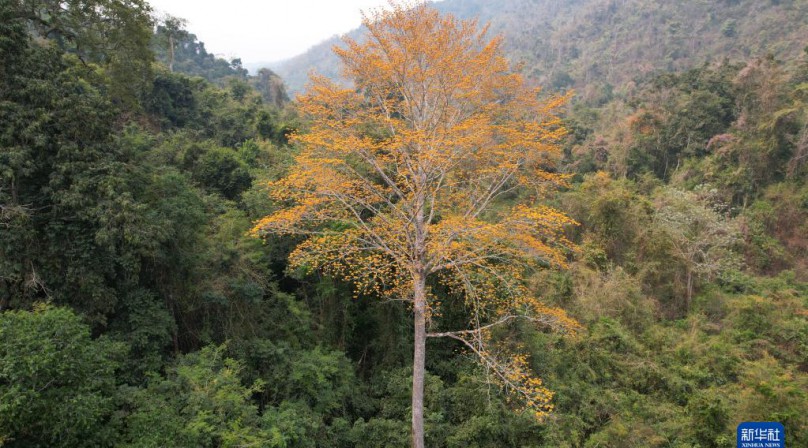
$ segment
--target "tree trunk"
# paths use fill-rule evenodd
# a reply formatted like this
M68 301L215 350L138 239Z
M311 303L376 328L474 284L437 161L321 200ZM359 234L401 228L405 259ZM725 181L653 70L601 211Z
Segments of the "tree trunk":
M6 280L2 280L3 287L0 291L4 291L2 298L0 298L0 312L4 311L9 307L12 293L11 290L11 284Z
M169 72L173 72L173 68L175 56L174 51L174 44L175 46L173 35L169 34L169 62L168 66Z
M427 183L425 174L419 169L417 183L419 192L416 196L416 203L414 221L415 232L414 237L413 295L414 313L414 348L413 371L412 410L412 448L425 448L424 417L424 390L427 298L426 281L427 276L426 255L427 224L425 220L425 192Z
M426 296L425 275L417 274L414 280L414 348L413 375L412 402L412 448L424 448L424 426L423 422L424 404L425 351L426 333Z
M687 291L685 309L686 312L689 312L691 304L692 299L693 283L693 277L692 272L689 268L687 271Z

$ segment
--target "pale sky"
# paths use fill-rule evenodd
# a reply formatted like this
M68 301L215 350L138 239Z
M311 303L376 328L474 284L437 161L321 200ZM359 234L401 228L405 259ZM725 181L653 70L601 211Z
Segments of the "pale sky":
M333 36L346 33L361 25L361 11L388 5L386 0L229 0L225 1L207 0L147 0L158 15L165 13L186 19L188 23L186 28L204 42L208 52L227 57L240 57L245 65L261 62L274 62L301 54L311 47Z

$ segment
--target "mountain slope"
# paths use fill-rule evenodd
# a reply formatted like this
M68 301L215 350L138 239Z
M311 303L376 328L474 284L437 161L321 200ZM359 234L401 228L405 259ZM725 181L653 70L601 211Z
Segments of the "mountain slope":
M524 63L525 72L540 83L558 88L575 86L585 99L596 100L603 95L626 86L637 77L661 71L682 70L710 60L745 59L770 53L779 58L795 57L808 42L808 0L738 0L670 2L655 0L446 0L435 4L438 9L464 18L477 17L482 22L490 22L492 33L504 35L507 48L513 61ZM308 52L272 67L287 83L291 93L301 92L310 69L333 78L337 75L338 61L329 49L340 41L335 37L312 48ZM353 30L351 36L358 36L361 30Z

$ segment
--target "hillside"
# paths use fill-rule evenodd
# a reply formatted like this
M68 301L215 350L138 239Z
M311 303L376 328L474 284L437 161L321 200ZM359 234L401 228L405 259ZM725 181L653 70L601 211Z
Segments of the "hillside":
M783 59L797 57L808 41L808 4L805 0L779 1L739 0L706 1L688 0L681 2L626 0L445 0L434 4L440 10L464 18L478 17L481 23L490 23L492 33L504 35L510 56L514 62L525 63L524 71L539 83L557 88L575 87L583 99L594 100L612 91L621 91L630 87L632 81L657 72L686 69L706 62L726 59L741 60L770 54ZM314 47L304 54L271 67L284 79L291 93L300 92L311 69L327 76L336 76L338 61L329 49L340 41L335 37ZM348 34L356 36L359 29Z

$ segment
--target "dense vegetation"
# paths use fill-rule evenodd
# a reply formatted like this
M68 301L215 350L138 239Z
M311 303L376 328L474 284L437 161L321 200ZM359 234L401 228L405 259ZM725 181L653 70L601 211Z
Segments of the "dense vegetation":
M298 240L274 237L262 242L247 235L253 221L275 210L264 185L286 171L294 149L286 146L289 130L304 127L284 102L271 71L250 78L237 62L213 59L193 35L177 27L173 68L169 70L166 28L154 27L148 6L140 0L8 1L0 3L0 298L0 447L197 446L345 447L408 446L409 438L412 332L410 312L401 302L383 302L369 294L355 298L349 285L323 275L287 269L287 254ZM541 52L527 68L561 88L574 84L581 93L569 112L565 160L558 169L571 175L570 186L551 201L581 223L568 232L579 248L567 270L544 270L529 279L532 291L575 316L584 327L574 339L516 324L496 336L505 343L519 339L534 371L555 394L553 414L542 422L512 409L469 355L454 341L429 341L426 384L426 442L434 447L569 446L729 447L740 421L780 421L786 426L788 447L808 445L808 79L803 1L755 2L693 2L688 8L669 2L525 2L575 13L573 28L606 33L580 37L558 26L507 27L526 34L513 42L539 42L531 28L549 29L590 63L562 65L571 82ZM710 22L736 37L723 42L706 33L700 47L656 30L655 53L679 48L674 63L642 71L646 48L635 48L604 75L588 70L603 54L593 42L622 49L636 24L663 20L647 11L654 6L673 14L688 10L707 21L679 20L679 30ZM442 322L466 323L463 299L451 291L434 289L443 301ZM589 3L614 13L601 20Z

